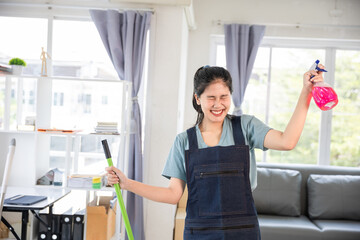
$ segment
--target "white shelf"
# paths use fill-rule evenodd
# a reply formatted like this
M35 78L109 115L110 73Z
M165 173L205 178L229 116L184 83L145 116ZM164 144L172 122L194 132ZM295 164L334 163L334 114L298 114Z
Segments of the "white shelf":
M0 135L1 133L8 134L34 134L34 135L38 132L32 131L26 131L10 130L0 130Z
M62 186L46 185L35 185L36 188L47 188L62 189L62 188L70 190L75 190L92 191L100 191L111 192L115 192L115 189L112 187L103 187L99 189L89 188L84 188L68 187Z
M123 134L119 133L117 134L103 133L84 132L79 132L69 133L54 131L43 132L39 131L28 131L10 130L0 130L0 135L1 133L8 134L37 134L50 135L69 136L92 136L97 137L95 136L106 137L119 137ZM123 133L126 134L126 133L127 132Z

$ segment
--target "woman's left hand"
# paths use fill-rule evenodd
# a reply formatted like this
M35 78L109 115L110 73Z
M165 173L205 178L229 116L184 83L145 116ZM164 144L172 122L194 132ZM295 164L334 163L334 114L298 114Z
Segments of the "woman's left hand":
M323 76L323 72L319 72L315 70L311 70L307 72L303 75L303 87L309 92L313 91L312 90L312 87L315 82L319 82L324 81ZM322 69L326 69L325 68L323 65L319 64L318 67ZM311 79L311 76L315 76L313 77Z

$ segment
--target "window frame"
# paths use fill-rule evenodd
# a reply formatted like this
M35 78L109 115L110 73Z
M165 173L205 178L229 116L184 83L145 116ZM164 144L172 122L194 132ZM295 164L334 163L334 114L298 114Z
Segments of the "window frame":
M271 70L272 48L296 48L319 49L325 50L325 60L324 64L329 69L335 69L336 53L337 50L351 50L360 51L360 40L347 40L325 39L297 38L279 37L266 37L265 35L259 47L268 47L270 51L268 74L267 91L266 102L265 123L268 124L269 116L269 106L271 79ZM317 164L320 165L330 165L330 147L331 141L332 119L332 111L321 111L321 116L319 134L319 146ZM211 35L210 40L210 57L209 61L211 65L216 65L217 46L221 45L225 45L225 35ZM326 82L333 86L335 83L335 71L329 71L326 76ZM266 163L266 153L264 150L262 161Z

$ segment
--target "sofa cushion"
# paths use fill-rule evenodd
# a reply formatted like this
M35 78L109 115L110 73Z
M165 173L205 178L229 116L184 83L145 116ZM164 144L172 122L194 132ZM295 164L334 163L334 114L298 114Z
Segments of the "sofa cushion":
M257 168L258 184L256 189L254 190L253 195L257 212L260 214L271 214L287 216L300 216L300 198L301 176L300 172L295 170L289 170L265 168Z
M322 233L322 238L328 240L333 239L339 240L337 239L346 240L352 240L350 239L356 240L360 239L360 222L358 221L344 220L314 220L313 223L321 229Z
M297 240L316 240L321 239L321 233L320 229L305 216L295 217L284 216L266 215L258 215L259 223L261 234L261 239L272 240L286 239Z
M321 175L311 174L308 179L308 213L310 218L315 219L331 219L329 220L337 219L360 220L360 176L342 175Z

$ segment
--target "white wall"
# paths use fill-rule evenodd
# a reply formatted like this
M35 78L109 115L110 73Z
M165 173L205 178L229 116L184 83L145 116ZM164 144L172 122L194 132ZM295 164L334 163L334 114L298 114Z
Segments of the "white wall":
M177 133L177 129L179 112L178 108L179 104L179 87L185 76L184 70L185 68L184 59L186 54L187 38L187 26L183 8L181 7L168 7L165 6L156 8L156 13L152 22L150 41L149 78L147 98L146 127L145 149L144 158L145 183L157 186L167 186L169 181L160 175L165 164L167 156ZM175 205L163 204L145 200L145 233L146 239L172 239Z

